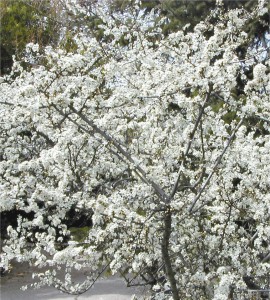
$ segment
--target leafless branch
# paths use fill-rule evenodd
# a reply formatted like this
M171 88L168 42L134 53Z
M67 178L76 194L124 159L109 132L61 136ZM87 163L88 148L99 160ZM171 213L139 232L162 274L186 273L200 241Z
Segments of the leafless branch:
M226 144L222 152L216 160L216 161L212 170L212 171L207 178L205 182L200 189L193 202L190 208L189 209L189 214L194 213L200 209L201 207L205 205L206 204L203 204L197 209L193 211L193 209L195 205L201 196L206 187L209 183L213 175L216 171L223 157L230 145L236 133L242 124L243 122L243 117L239 122L238 124L231 135L228 139Z
M63 286L59 286L57 285L54 287L61 291L68 294L73 295L79 295L83 294L90 289L91 289L96 282L109 266L111 262L110 260L101 270L101 271L98 272L97 276L93 279L91 284L87 287L82 289L83 290L79 290L76 292L72 292Z
M147 175L145 171L137 164L136 163L129 153L121 146L119 142L118 142L108 134L97 126L98 125L95 125L93 121L89 119L83 114L71 106L70 109L76 114L97 133L101 135L104 139L114 146L127 160L130 164L131 163L134 169L143 181L151 186L162 201L166 200L168 197L164 191L160 188L160 186L153 181L147 178ZM74 121L71 118L72 122Z
M186 149L184 155L183 159L179 168L178 175L174 185L168 201L172 201L171 200L174 196L178 188L180 181L182 173L182 167L185 165L186 159L187 156L191 147L191 145L193 141L195 133L201 121L203 114L205 108L208 101L210 97L211 92L209 91L205 97L205 98L204 102L199 111L199 114L196 121L193 129L191 133L190 134L190 138Z

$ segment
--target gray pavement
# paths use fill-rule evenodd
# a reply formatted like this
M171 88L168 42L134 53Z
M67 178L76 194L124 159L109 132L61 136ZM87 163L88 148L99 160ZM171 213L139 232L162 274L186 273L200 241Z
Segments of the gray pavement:
M96 282L95 286L84 294L76 297L72 295L64 294L51 287L45 287L38 289L28 289L25 291L20 290L21 286L31 283L31 269L18 265L13 268L11 272L5 276L1 278L1 300L34 300L38 299L47 300L64 300L68 299L77 300L130 300L135 293L141 299L143 299L144 290L139 288L127 288L122 280L118 277L112 277L100 280Z

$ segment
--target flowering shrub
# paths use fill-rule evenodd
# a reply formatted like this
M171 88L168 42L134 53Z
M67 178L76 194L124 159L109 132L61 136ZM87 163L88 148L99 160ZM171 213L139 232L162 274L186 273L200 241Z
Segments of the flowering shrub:
M259 20L266 12L264 1L260 1L253 13L240 9L224 11L220 2L207 20L198 24L192 32L179 31L164 37L161 30L162 22L154 12L143 14L137 7L124 13L106 14L106 5L101 1L91 9L101 18L105 37L104 41L85 34L78 34L75 38L77 46L73 53L48 47L41 54L37 45L29 44L27 50L38 63L32 70L25 70L16 61L10 75L1 78L0 152L1 196L1 211L17 210L25 213L18 216L17 225L8 227L8 235L2 254L2 267L12 259L25 261L48 270L35 275L41 280L35 286L52 285L65 292L79 294L89 289L100 275L107 269L122 276L129 286L140 284L152 285L157 292L157 298L192 299L199 296L206 299L227 299L233 285L239 287L244 286L243 275L265 275L269 269L269 194L270 150L269 135L270 113L269 90L269 54L263 45L258 50L248 46L244 59L238 57L238 47L250 43L244 27L253 19ZM73 207L89 212L93 223L84 241L70 240L67 244L69 230L65 222L68 213ZM84 283L72 283L72 269L84 270L91 270ZM57 275L62 268L67 273L63 282ZM122 36L128 41L125 45L117 43Z

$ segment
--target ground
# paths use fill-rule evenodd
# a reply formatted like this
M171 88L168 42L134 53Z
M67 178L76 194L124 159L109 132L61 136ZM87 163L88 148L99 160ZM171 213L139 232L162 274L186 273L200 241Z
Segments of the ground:
M20 290L21 286L31 283L31 274L32 270L24 264L13 264L12 270L8 274L1 278L1 300L34 300L38 299L47 300L65 300L63 299L78 300L130 300L134 294L138 295L142 295L146 290L135 288L127 288L122 280L116 276L99 280L91 290L84 294L77 297L61 293L56 289L49 287L45 287L37 290L31 289L24 291ZM81 275L77 274L79 278ZM144 298L140 296L139 299Z

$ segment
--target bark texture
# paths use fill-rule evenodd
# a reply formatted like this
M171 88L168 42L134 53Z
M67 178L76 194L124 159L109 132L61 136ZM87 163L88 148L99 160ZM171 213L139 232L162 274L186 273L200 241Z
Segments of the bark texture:
M180 300L180 299L177 287L174 270L173 269L169 252L169 246L171 231L171 226L172 218L171 211L169 210L165 212L164 219L164 228L162 244L162 253L165 266L166 274L170 284L172 291L173 299L176 300Z

